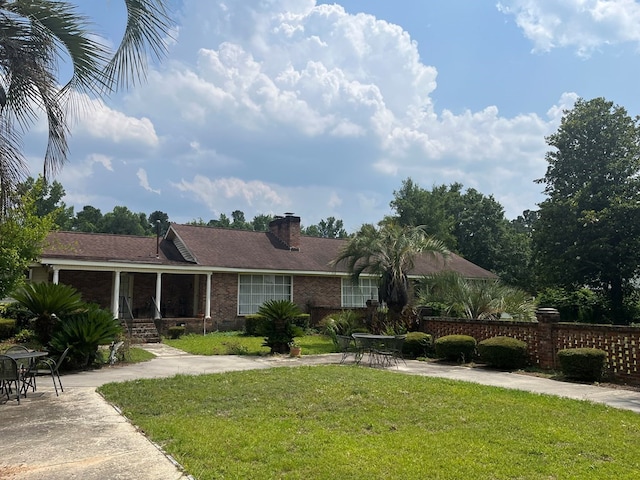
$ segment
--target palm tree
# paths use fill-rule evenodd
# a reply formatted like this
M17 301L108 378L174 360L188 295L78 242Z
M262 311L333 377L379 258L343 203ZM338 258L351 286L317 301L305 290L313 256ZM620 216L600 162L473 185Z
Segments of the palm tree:
M333 262L334 265L345 263L354 283L358 282L360 275L366 272L379 276L379 286L378 291L379 301L387 305L392 322L396 324L400 317L403 309L409 302L409 292L407 274L413 268L416 257L422 254L440 254L446 257L449 253L443 243L428 236L425 231L423 226L411 227L402 227L392 221L382 222L379 228L366 223L349 241Z
M127 24L121 43L114 52L92 31L90 21L76 10L75 5L66 1L44 0L0 0L0 220L10 206L15 185L27 174L26 162L21 150L22 134L38 116L40 110L46 114L48 125L48 143L44 159L44 178L60 169L66 160L68 152L69 113L73 114L75 106L73 92L100 96L134 84L144 77L147 56L160 57L165 53L165 38L171 25L166 12L166 0L124 0L127 10ZM60 87L58 73L61 60L68 62L72 69L71 78Z
M447 314L473 319L498 319L505 313L518 320L525 321L532 321L535 317L535 304L533 298L523 290L503 284L499 280L477 279L468 279L456 272L449 271L431 275L423 278L420 283L419 301L424 304L435 302L445 304Z

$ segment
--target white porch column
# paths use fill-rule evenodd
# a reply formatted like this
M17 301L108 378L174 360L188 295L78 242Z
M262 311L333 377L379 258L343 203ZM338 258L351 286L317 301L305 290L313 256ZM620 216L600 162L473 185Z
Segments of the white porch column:
M206 279L206 295L205 310L204 315L207 320L211 318L211 294L212 276L212 272L208 272Z
M53 269L53 284L58 284L59 282L59 268L54 266Z
M211 296L212 272L208 272L206 279L206 293L205 310L203 318L203 335L206 335L206 325L207 321L211 319Z
M161 272L157 272L156 283L155 303L156 302L155 308L154 319L161 319L160 305L161 307L161 290L162 284L161 280L162 274Z
M111 308L114 318L119 318L119 300L120 294L119 296L120 290L120 270L113 271L112 297L112 304Z

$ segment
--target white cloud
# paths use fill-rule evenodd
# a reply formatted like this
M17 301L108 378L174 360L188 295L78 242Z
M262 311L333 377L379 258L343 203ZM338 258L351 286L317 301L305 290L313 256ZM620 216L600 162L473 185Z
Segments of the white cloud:
M242 208L246 205L255 208L259 206L264 211L276 210L287 203L287 199L275 191L271 186L259 181L245 181L238 178L227 178L211 179L201 175L196 175L192 181L182 180L177 183L172 184L177 190L190 194L206 205L209 211L219 214ZM238 205L230 209L224 207L228 205Z
M82 102L83 107L78 112L77 121L74 127L74 135L85 135L97 139L107 140L116 144L124 143L141 145L147 148L157 146L159 141L151 121L147 118L135 118L106 106L102 100L89 100L85 98Z
M148 178L147 173L144 169L140 168L139 168L136 174L136 175L139 180L139 184L146 190L152 193L160 194L161 192L160 190L156 189L152 189L150 186Z
M595 50L605 45L631 42L636 43L640 42L640 4L633 0L564 0L560 2L548 0L504 0L497 4L500 11L515 18L516 23L522 30L525 36L533 42L535 51L545 52L557 47L573 47L580 56L588 56Z

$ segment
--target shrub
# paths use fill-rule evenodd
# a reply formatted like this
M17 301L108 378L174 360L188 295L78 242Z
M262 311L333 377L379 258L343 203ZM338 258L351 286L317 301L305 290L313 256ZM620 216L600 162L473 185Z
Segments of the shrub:
M481 360L490 366L502 369L516 369L521 368L527 364L527 343L511 337L498 336L481 341L478 345L478 353Z
M337 336L350 336L354 333L364 330L365 333L367 328L364 328L361 315L352 310L343 310L337 313L328 315L321 320L318 325L323 333L332 338L335 345L338 346Z
M300 315L295 316L293 320L293 324L297 326L303 330L304 331L308 330L310 326L310 314L302 313L298 314Z
M0 340L4 340L10 338L15 334L16 324L16 320L10 319L0 318Z
M264 346L270 347L272 353L289 353L289 345L295 337L304 335L304 331L294 323L296 319L301 313L297 305L289 300L271 300L265 302L259 309L257 313L264 319L260 324L260 329L259 333L265 337Z
M601 379L606 361L606 352L602 350L593 348L574 348L572 349L565 349L558 352L558 357L563 375L568 378L585 381L598 381Z
M406 338L403 347L403 355L409 358L427 357L432 345L432 336L428 334L420 332L410 332L406 334Z
M16 320L16 328L19 329L27 328L29 325L29 321L33 316L30 310L17 302L9 302L11 303L2 304L0 307L0 316L5 318L12 319Z
M36 338L35 334L32 330L28 329L21 329L14 337L15 342L21 344L26 344L36 340Z
M168 334L171 339L177 339L179 338L185 333L186 329L184 326L172 326L168 328Z
M260 325L263 319L263 317L254 313L253 315L247 315L245 318L245 334L248 336L260 336L259 332L261 328Z
M61 318L55 331L52 336L50 344L53 350L60 353L70 346L69 356L70 362L73 366L85 367L95 363L98 358L98 345L108 345L122 333L119 321L113 318L113 314L109 311L101 309L95 305L89 305L86 311Z
M448 335L438 338L435 342L435 350L436 356L447 360L467 362L471 360L475 353L477 341L473 337L465 335Z

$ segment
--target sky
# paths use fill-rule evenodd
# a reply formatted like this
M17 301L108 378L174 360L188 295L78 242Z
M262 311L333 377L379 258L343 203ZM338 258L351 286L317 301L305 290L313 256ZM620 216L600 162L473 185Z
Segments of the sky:
M170 0L171 15L177 25L168 41L168 57L151 65L145 83L102 100L91 99L72 125L69 160L55 178L66 188L65 203L77 211L90 204L105 213L122 204L134 212L164 211L172 222L205 221L242 209L248 221L256 215L295 213L307 227L331 216L342 219L348 233L393 213L389 205L407 177L425 189L456 182L492 196L504 206L506 218L512 219L543 201L543 185L533 182L546 174L546 137L557 130L564 112L579 98L603 97L627 109L631 116L640 114L638 83L640 76L640 3L632 0L429 0L343 0L336 3L315 0ZM96 31L117 46L124 26L124 3L120 0L77 2L80 10L95 22ZM47 127L42 119L33 128L24 142L33 177L41 173Z

